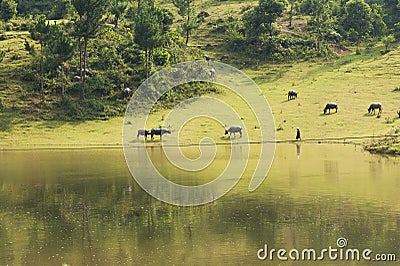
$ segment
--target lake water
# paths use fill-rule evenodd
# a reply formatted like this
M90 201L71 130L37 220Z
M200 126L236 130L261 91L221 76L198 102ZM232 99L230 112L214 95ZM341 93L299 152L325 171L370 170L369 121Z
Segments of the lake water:
M0 151L0 265L123 265L198 264L202 265L235 264L251 265L258 264L280 264L276 257L271 261L260 261L256 253L267 244L270 249L303 249L312 248L318 251L331 246L338 249L336 241L340 236L347 240L347 248L370 249L375 253L395 253L400 260L400 159L372 155L353 145L303 144L278 144L273 165L267 178L255 192L248 192L249 171L230 192L215 202L195 207L185 207L173 206L159 201L146 194L133 180L125 162L123 150L58 151ZM196 184L209 181L209 173L186 180L187 175L181 175L165 162L166 158L159 148L153 148L150 155L162 172L168 173L171 179L177 182ZM327 255L324 264L345 263L328 260ZM220 167L218 160L223 160L224 156L217 156L216 170ZM187 148L187 154L196 153L196 148Z

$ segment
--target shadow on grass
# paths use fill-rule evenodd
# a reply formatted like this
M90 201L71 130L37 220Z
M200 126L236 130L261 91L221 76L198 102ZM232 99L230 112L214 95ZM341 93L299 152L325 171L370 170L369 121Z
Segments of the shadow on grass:
M43 128L54 129L59 128L67 123L68 122L63 121L51 120L44 120L39 126L38 124L38 128Z
M44 120L46 121L42 121L38 127L40 129L56 129L61 127L64 125L78 126L88 121L71 121L53 120Z
M367 117L375 117L376 115L368 113L366 113L362 116Z
M218 139L225 141L228 141L232 139L232 140L236 140L234 139L238 140L242 138L238 135L236 135L236 137L232 135L232 136L231 138L228 134L228 136L222 136Z
M131 140L130 143L147 143L152 142L151 140L147 139L147 140L139 138L140 139L135 138Z
M283 67L277 70L275 69L261 75L254 77L253 79L257 84L262 83L269 82L273 82L278 80L282 78L286 72L291 68L288 67ZM257 70L256 68L255 70Z
M326 113L322 113L318 116L328 116L336 114L336 112L331 112L333 113L328 113L324 114Z
M295 99L290 99L292 100L285 100L281 101L282 105L284 103L288 103L292 101L295 101Z

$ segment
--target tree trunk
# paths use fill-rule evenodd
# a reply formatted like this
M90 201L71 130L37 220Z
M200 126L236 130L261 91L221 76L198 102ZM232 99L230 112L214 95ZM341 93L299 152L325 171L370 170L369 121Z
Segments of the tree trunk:
M317 41L317 49L319 53L321 50L321 41L322 37L321 36L321 32L320 28L318 28Z
M79 61L79 72L80 80L82 80L82 69L83 55L81 38L78 39L79 51L80 55L78 56L80 56Z
M79 38L78 43L79 43L80 57L79 68L79 72L81 87L81 93L80 98L83 99L84 99L84 90L83 79L84 71L82 71L83 69L83 51L82 42L81 38Z
M64 62L61 62L61 80L62 84L61 85L61 89L62 99L66 98L65 97L65 91L64 76Z
M41 51L40 49L40 80L41 96L43 102L45 100L44 89L44 75L43 58L43 44L41 44L40 47Z
M273 36L272 23L273 22L269 23L269 34L272 39Z
M149 50L150 49L146 48L146 81L149 77L149 59L150 61L149 54Z
M118 27L118 23L119 17L118 15L115 15L114 24L114 28L117 28Z
M85 79L87 66L87 47L88 39L86 36L84 39L84 59L83 74L83 80Z
M119 13L118 15L119 11L118 7L119 3L119 0L116 0L115 6L116 4L116 10L117 14L115 14L114 23L114 28L117 28L118 27Z
M83 69L82 67L80 71L81 73L81 98L82 100L85 99L85 81L86 77L87 61L87 45L88 39L89 38L85 37L83 39Z
M291 3L289 15L289 27L293 26L292 25L293 13L293 4L294 6L293 0Z
M187 21L186 37L186 45L188 45L189 38L190 32L189 26L190 16L190 10L188 10Z

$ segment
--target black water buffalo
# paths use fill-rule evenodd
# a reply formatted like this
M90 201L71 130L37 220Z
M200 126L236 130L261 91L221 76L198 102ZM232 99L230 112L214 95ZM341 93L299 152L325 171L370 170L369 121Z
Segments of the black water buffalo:
M167 129L161 128L152 128L150 132L151 137L152 141L154 139L154 135L156 135L160 136L160 140L161 140L163 135L166 134L171 134L171 131Z
M225 134L226 136L229 132L230 137L233 132L234 136L235 136L236 133L240 133L240 137L242 137L242 127L240 126L232 126L227 130L225 130Z
M133 96L132 95L132 90L130 88L126 88L123 90L123 94L125 98Z
M400 109L397 113L400 119Z
M288 93L288 101L292 99L298 98L297 97L297 92L294 90L290 90Z
M370 104L370 105L368 109L368 113L371 114L372 114L372 111L375 115L375 109L378 109L379 110L378 114L379 116L382 112L382 107L381 103L374 103Z
M324 113L325 115L328 110L329 114L331 109L336 109L336 113L338 109L338 107L337 103L331 102L333 103L330 103L326 104L325 108L324 109Z
M89 69L83 69L83 67L80 71L78 68L77 76L78 75L80 76L82 72L82 76L83 75L91 77L94 75Z
M137 138L138 140L139 136L144 136L145 138L146 140L147 138L147 136L150 135L150 131L148 130L143 129L139 129L137 133Z

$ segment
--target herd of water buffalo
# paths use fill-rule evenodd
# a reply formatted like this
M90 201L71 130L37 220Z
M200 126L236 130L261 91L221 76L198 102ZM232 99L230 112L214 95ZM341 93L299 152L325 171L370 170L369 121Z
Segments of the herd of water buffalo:
M371 103L368 109L368 113L371 114L373 113L374 115L376 112L377 109L378 111L378 115L381 115L382 111L382 104L380 103ZM336 113L338 110L338 104L334 102L329 102L331 103L327 103L323 111L324 111L324 114L329 113L331 109L335 109ZM288 101L294 99L296 99L298 94L295 90L290 90L288 93ZM400 111L396 112L399 116L400 119Z
M164 134L171 134L170 130L162 128L154 128L150 130L139 129L137 133L137 139L140 136L144 136L146 140L148 135L150 135L153 141L155 135L160 136L160 140ZM368 114L376 114L376 110L378 110L378 116L380 116L382 112L382 103L371 103L368 109ZM235 138L237 132L242 138L242 126L232 126L225 130L225 135L229 134L231 136L233 133ZM324 114L328 113L332 110L338 111L338 104L334 102L327 103L323 111ZM288 101L293 100L297 98L298 94L295 90L289 90L287 95ZM397 113L400 119L400 110Z
M137 140L140 136L144 136L145 140L149 134L151 136L151 140L154 140L154 137L155 135L160 136L160 140L161 140L163 135L166 134L171 134L171 131L167 129L163 128L152 128L151 130L141 129L140 128L137 132ZM233 132L234 136L235 137L237 132L238 133L240 134L240 137L242 137L242 127L240 126L231 126L229 129L225 130L225 135L229 134L231 136Z

